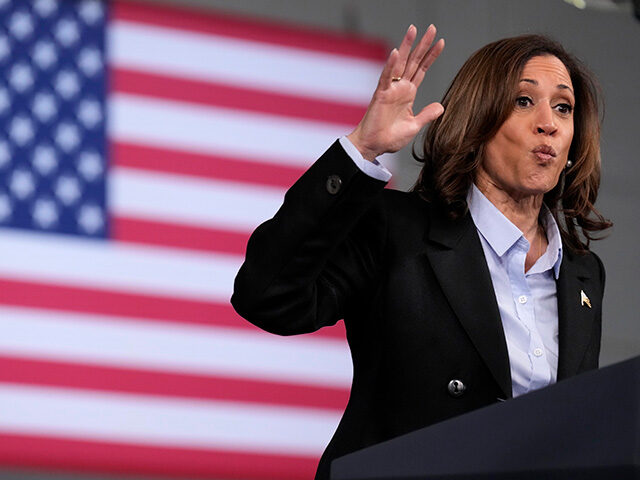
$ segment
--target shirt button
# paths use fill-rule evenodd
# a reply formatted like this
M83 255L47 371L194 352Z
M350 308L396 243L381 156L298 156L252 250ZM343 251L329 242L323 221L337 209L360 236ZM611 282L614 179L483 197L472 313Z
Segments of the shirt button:
M539 357L543 355L543 350L540 348L535 348L533 352L536 357Z
M520 304L525 304L527 301L527 296L523 295L522 294L519 298L518 296L518 300Z

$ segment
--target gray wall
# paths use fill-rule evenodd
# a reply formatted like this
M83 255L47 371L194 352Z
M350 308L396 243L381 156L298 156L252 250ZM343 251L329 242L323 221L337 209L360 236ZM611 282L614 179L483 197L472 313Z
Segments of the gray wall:
M640 257L635 246L635 240L640 237L640 226L637 213L640 206L640 133L637 117L640 113L640 23L628 13L608 10L579 10L559 0L520 1L516 0L397 0L393 1L327 0L320 2L293 0L249 1L225 0L145 0L154 2L190 5L196 8L213 8L276 20L340 30L346 29L380 37L395 45L411 22L423 30L430 23L436 24L447 45L444 53L432 69L422 88L417 102L419 106L440 99L449 83L466 58L479 47L498 38L529 32L547 33L559 40L588 64L601 81L605 95L606 113L602 145L603 179L599 204L601 211L614 220L615 226L609 238L595 244L594 249L604 260L608 274L604 321L602 363L607 364L640 354ZM405 149L396 168L396 187L403 188L410 186L417 175L418 167ZM11 472L0 472L0 478L25 480L106 479L106 476L71 475Z

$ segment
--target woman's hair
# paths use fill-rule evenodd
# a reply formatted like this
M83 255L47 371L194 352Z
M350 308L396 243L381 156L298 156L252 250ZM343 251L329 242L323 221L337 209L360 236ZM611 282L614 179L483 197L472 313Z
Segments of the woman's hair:
M561 174L558 184L543 197L557 222L565 245L577 252L586 253L591 240L597 239L592 235L613 225L594 208L600 181L600 116L601 100L599 87L594 77L578 59L566 51L559 43L540 35L524 35L494 42L483 47L468 59L456 76L441 102L445 109L445 113L433 122L425 133L422 157L414 151L414 158L425 164L413 189L426 199L437 204L455 219L467 212L466 198L484 154L484 147L513 111L521 73L528 60L535 56L550 55L557 57L565 65L573 84L576 101L574 112L574 133L569 153L573 165Z

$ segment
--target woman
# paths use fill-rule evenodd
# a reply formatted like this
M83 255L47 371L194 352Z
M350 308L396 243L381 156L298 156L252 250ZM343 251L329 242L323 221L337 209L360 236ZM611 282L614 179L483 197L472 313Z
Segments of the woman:
M532 35L502 40L483 47L465 63L443 99L414 115L411 107L426 71L444 48L442 39L434 44L435 28L431 26L412 52L416 29L411 25L399 49L392 50L366 114L354 132L334 144L289 190L279 212L255 231L248 244L246 261L237 276L232 304L240 314L263 329L285 335L309 332L344 319L355 371L349 403L335 435L323 455L316 478L328 478L331 459L350 452L597 367L600 344L601 306L605 277L601 261L587 249L593 233L611 226L594 208L600 173L598 99L594 81L579 62L548 38ZM374 161L378 155L402 148L430 121L423 148L424 168L412 193L384 190L389 174Z

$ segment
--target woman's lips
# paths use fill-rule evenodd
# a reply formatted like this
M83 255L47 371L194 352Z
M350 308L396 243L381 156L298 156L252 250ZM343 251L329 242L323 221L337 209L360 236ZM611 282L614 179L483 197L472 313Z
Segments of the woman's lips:
M541 152L534 152L534 155L539 159L543 161L549 161L554 158L553 155Z
M535 156L541 161L546 163L556 156L556 153L552 146L546 144L542 144L535 147L532 151Z

